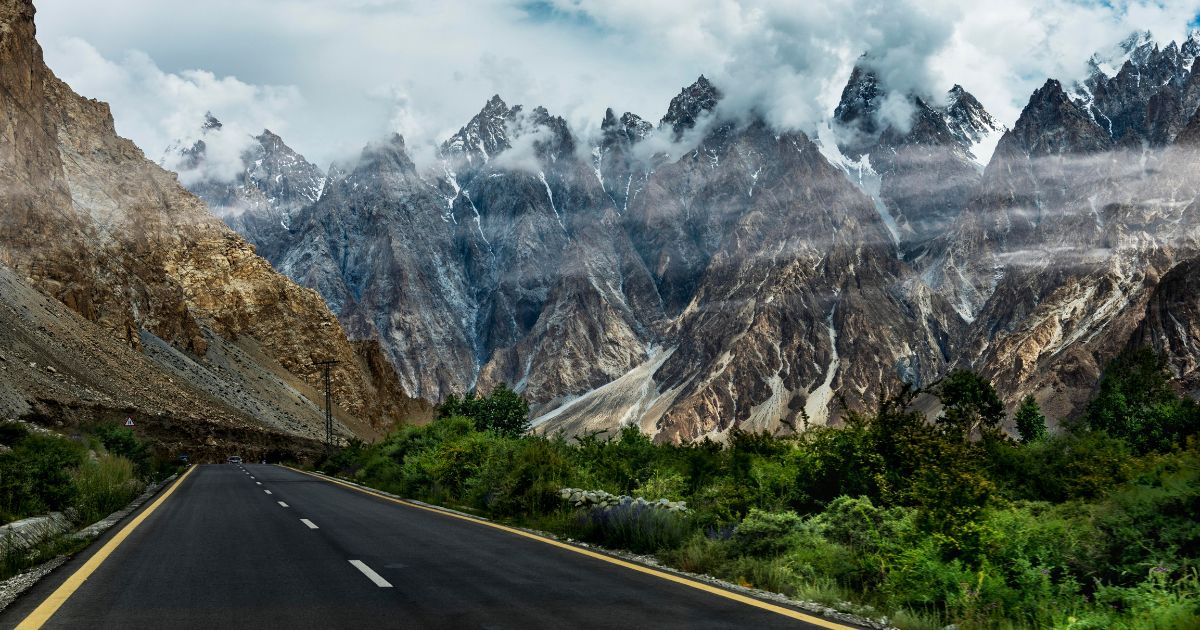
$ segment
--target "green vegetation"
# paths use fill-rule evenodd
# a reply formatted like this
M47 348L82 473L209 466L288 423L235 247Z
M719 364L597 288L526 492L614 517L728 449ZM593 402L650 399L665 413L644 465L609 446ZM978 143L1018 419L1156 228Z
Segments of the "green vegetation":
M446 504L606 546L653 554L672 566L802 598L882 615L904 628L937 628L953 623L960 628L1200 628L1200 424L1195 403L1172 393L1161 361L1137 351L1115 360L1085 416L1050 435L1037 405L1025 400L1018 410L1019 442L999 430L1004 411L990 383L970 372L954 372L932 390L944 401L944 415L932 424L910 406L917 392L905 391L868 413L849 414L841 428L815 428L794 437L732 431L727 443L655 444L632 426L607 439L594 435L574 439L521 435L491 418L481 420L458 400L428 427L405 427L375 445L354 445L321 464L324 469L388 491ZM687 513L630 506L577 511L558 494L566 486L655 499L687 500ZM488 398L471 398L477 409L489 409Z
M104 425L91 426L81 437L68 438L53 434L33 432L18 422L0 423L0 524L55 511L67 512L77 523L91 523L126 505L142 491L148 481L160 479L174 471L170 463L151 457L147 447L128 428Z
M1021 402L1014 414L1015 427L1021 442L1025 444L1044 439L1047 435L1046 419L1033 396L1026 396Z
M445 418L463 416L472 418L479 429L511 436L520 436L530 429L528 403L501 382L489 396L484 397L468 394L461 398L452 394L437 409L437 418Z
M148 482L160 480L175 471L174 463L152 456L147 446L130 430L119 426L99 424L88 428L81 437L68 438L48 433L33 432L21 423L0 422L0 522L5 523L51 512L63 512L72 524L83 526L95 522L126 506L144 490ZM0 579L4 579L63 553L72 553L86 546L87 541L65 534L44 541L29 549L0 541Z

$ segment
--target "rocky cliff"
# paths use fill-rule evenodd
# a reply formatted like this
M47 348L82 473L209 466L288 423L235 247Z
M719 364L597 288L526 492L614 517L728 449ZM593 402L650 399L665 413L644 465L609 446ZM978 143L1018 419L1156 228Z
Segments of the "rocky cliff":
M389 396L399 388L390 374L363 368L371 361L348 341L338 322L315 291L299 287L272 269L244 240L214 217L201 201L181 187L175 176L147 160L136 146L116 134L107 105L78 96L46 69L35 37L33 5L28 1L6 0L0 7L0 105L4 118L4 141L0 147L0 187L4 192L0 234L0 262L113 338L148 357L159 369L224 402L243 396L254 399L225 410L246 424L265 424L276 431L311 436L320 432L315 393L302 384L317 378L313 360L340 360L334 371L335 395L342 409L340 433L372 436L413 409L411 401ZM196 416L183 397L158 409L163 413Z

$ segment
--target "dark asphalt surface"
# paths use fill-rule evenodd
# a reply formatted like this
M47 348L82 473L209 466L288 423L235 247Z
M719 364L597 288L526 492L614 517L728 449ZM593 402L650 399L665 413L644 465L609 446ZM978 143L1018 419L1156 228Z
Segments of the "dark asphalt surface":
M180 487L126 539L47 623L52 628L625 628L815 628L801 621L497 529L394 503L276 466L207 465L197 468ZM0 615L0 628L14 627L101 546L102 540L45 578ZM382 589L349 561L359 560L393 586ZM124 522L111 529L105 539L123 528ZM309 519L319 529L312 529L300 519Z

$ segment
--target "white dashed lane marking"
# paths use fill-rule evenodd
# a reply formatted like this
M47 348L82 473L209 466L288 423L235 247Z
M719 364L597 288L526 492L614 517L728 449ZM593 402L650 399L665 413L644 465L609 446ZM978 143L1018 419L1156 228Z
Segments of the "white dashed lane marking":
M288 504L282 501L278 501L277 503L282 507L287 508L289 507Z
M271 495L273 493L269 490L264 490L264 491L267 495Z
M377 586L383 588L392 588L392 585L377 573L360 560L349 560L349 563L353 565Z
M318 526L308 519L300 519L302 523L303 523L310 529L319 529Z

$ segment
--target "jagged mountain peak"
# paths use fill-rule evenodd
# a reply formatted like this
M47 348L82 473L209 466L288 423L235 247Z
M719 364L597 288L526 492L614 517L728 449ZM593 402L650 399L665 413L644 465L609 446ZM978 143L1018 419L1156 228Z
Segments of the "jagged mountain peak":
M1072 86L1071 97L1115 141L1122 141L1132 146L1145 141L1156 146L1167 144L1186 124L1200 97L1188 84L1192 80L1191 66L1200 53L1200 34L1193 30L1181 44L1173 41L1161 47L1149 31L1134 32L1112 49L1093 54L1088 62L1090 71L1087 77Z
M515 119L522 109L520 105L509 107L498 94L491 97L480 111L463 127L443 143L442 152L445 157L457 160L464 160L470 165L485 164L494 156L512 146L507 130L509 123Z
M945 122L952 135L967 149L979 164L984 165L989 161L994 149L1005 129L974 96L960 85L956 84L948 92L948 104L941 110Z
M202 131L206 132L210 130L220 130L223 126L221 122L209 111L204 114L204 120L201 127Z
M1072 153L1088 153L1109 149L1112 144L1108 134L1076 103L1069 98L1061 83L1055 79L1048 79L1045 84L1034 92L1010 133L1006 134L996 153L1016 150L1028 156L1053 155Z
M606 108L604 117L601 124L601 129L604 130L617 127L618 120L613 109L609 107Z
M1200 30L1193 30L1189 32L1188 36L1180 46L1180 53L1186 57L1195 58L1200 56Z
M302 208L315 202L321 195L326 179L322 170L288 145L282 137L268 129L263 129L257 136L231 137L232 128L225 127L209 112L199 130L200 139L184 150L177 144L169 149L162 163L188 175L182 178L190 191L198 196L231 227L243 235L263 254L268 254L279 247L294 215ZM241 149L239 164L226 164L211 160L208 142L238 142Z
M625 112L618 119L612 109L608 108L601 124L601 130L604 144L608 144L618 139L629 142L636 142L646 137L654 128L652 124L632 112Z
M864 55L852 70L832 119L838 128L839 148L844 155L856 160L864 155L877 153L881 147L890 152L900 145L957 145L979 163L985 163L995 143L989 141L1001 128L979 101L958 84L948 92L945 106L931 104L918 94L911 93L904 95L912 113L907 125L898 125L883 118L880 112L888 92L868 63L869 57ZM977 146L981 144L989 145L982 150Z
M834 120L843 125L859 122L861 126L865 126L864 131L870 132L875 129L875 115L878 110L883 93L876 74L860 62L855 65L847 82L843 89L839 102L834 113Z
M394 170L398 172L415 172L416 168L408 154L405 139L398 133L393 133L383 140L369 143L362 149L360 162L355 171L385 172Z
M699 117L705 113L713 110L723 95L721 91L707 79L703 74L694 83L682 89L680 93L671 101L667 112L660 121L661 126L670 127L677 136L686 130L694 127Z

